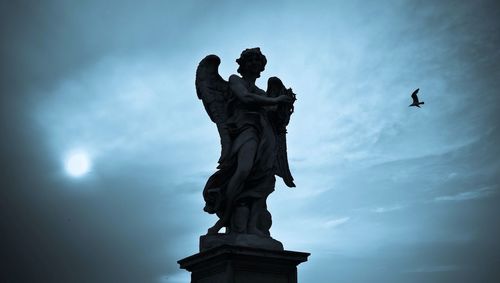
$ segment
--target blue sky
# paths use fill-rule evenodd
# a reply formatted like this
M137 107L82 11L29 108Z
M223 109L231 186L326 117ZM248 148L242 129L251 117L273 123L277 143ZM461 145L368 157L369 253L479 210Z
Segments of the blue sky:
M6 274L0 274L13 282L95 282L189 282L189 273L179 269L176 261L197 252L198 239L216 219L204 212L201 192L207 178L214 172L219 152L218 136L194 90L194 75L198 62L209 53L221 57L220 73L226 79L238 69L235 61L243 49L259 46L269 61L258 84L265 89L267 78L277 76L297 94L296 108L288 128L288 153L297 188L290 189L279 183L268 204L273 217L272 236L282 242L286 249L312 253L309 261L299 266L299 282L499 282L498 264L500 260L499 189L498 111L500 22L498 5L492 1L348 1L186 1L176 4L163 1L63 1L38 2L2 3L2 104L2 160L5 176L2 181L3 216ZM74 149L87 152L92 163L91 171L80 178L70 177L64 169L65 159ZM425 105L420 109L409 108L411 92L418 87Z

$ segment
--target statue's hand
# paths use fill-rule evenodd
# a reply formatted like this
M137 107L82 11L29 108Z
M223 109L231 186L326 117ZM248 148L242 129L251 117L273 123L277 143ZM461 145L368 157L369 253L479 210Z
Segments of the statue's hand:
M277 103L290 104L293 102L293 98L289 96L285 95L281 95L277 97L276 100Z

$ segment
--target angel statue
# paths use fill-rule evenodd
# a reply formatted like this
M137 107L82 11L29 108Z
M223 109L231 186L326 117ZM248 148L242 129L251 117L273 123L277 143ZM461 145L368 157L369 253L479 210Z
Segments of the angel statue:
M207 236L237 234L255 235L260 238L270 238L271 215L267 209L266 200L269 194L275 190L275 175L280 176L288 187L295 187L288 165L286 146L286 128L294 108L295 95L290 88L287 89L278 77L270 77L266 92L255 85L256 80L264 69L267 62L266 58L261 52L259 47L244 50L236 61L240 65L237 71L240 75L232 74L226 82L218 73L220 58L215 55L208 55L200 62L196 72L196 90L210 118L216 124L220 137L221 147L221 155L218 161L217 171L209 178L203 191L203 196L206 204L203 210L220 218L208 231ZM218 233L223 227L227 228L223 234Z

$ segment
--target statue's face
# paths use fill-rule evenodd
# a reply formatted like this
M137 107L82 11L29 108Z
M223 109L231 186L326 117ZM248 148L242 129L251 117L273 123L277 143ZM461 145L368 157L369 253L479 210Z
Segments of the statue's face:
M249 73L252 74L259 75L260 73L263 69L263 63L259 56L252 56L246 60L244 69Z

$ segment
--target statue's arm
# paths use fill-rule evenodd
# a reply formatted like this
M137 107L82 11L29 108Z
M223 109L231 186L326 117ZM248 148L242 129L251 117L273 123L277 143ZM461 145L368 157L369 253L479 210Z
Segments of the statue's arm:
M280 99L272 97L263 96L250 92L245 86L243 79L242 79L236 75L232 75L229 79L229 86L232 92L238 99L244 103L264 106L269 105L275 105L279 103Z

